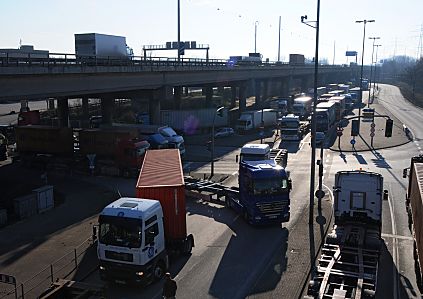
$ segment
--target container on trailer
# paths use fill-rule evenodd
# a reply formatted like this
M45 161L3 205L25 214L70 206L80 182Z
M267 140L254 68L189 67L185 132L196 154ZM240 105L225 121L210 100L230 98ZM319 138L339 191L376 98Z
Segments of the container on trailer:
M37 198L35 194L28 194L30 195L23 196L16 198L13 200L14 204L14 211L16 215L17 215L19 219L24 219L32 216L37 214L38 210Z
M73 155L73 133L71 128L64 128L32 125L28 126L16 127L15 131L16 135L17 151L21 153L35 153L67 155Z
M53 208L54 207L54 203L53 186L49 185L48 185L32 190L35 195L37 199L38 213L41 213L48 210Z
M150 150L146 153L136 186L136 197L141 198L154 199L160 201L163 211L164 217L165 237L169 240L183 239L187 238L186 221L185 192L185 186L179 151L176 149L162 149L160 150Z

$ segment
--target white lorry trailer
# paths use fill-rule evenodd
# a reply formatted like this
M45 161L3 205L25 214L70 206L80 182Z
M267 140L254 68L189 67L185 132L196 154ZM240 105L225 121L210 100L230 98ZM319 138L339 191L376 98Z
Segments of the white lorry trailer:
M323 245L315 277L310 281L307 298L374 298L376 292L379 256L382 242L381 235L382 213L382 199L387 199L387 191L383 191L383 177L377 173L358 170L356 171L341 171L335 174L334 198L335 197L333 206L335 219L332 232L327 236L326 241Z
M258 130L261 126L265 127L269 127L276 126L277 120L277 111L270 109L264 109L260 110L243 112L237 122L236 129L240 132L244 132L254 130Z

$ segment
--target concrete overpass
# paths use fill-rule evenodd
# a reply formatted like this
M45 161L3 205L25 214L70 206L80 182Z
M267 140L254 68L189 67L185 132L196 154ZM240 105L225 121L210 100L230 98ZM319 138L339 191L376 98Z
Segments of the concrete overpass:
M74 59L47 59L6 61L0 59L0 101L22 99L57 98L61 117L66 119L67 99L72 98L81 98L88 103L88 98L98 98L102 99L104 122L111 122L114 98L129 98L133 99L148 98L149 102L150 118L154 124L158 122L160 113L160 99L173 97L177 108L182 92L182 87L201 87L205 90L207 106L211 103L213 87L232 87L232 106L235 106L235 101L239 99L240 112L245 108L247 91L256 97L256 103L272 94L287 95L294 81L303 90L312 87L314 75L314 65L264 64L259 65L227 66L226 61L193 59L178 63L173 60L129 61L91 61L83 63ZM355 74L355 69L348 67L320 65L319 70L319 84L333 83L350 80Z

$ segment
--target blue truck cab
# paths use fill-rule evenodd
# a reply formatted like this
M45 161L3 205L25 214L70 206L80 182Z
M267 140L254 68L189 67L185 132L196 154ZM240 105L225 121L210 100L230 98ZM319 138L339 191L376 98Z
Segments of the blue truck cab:
M243 160L239 165L239 196L232 201L232 208L244 217L247 222L255 225L288 222L290 218L290 199L289 195L291 188L291 182L284 168L274 162L274 160L248 161Z

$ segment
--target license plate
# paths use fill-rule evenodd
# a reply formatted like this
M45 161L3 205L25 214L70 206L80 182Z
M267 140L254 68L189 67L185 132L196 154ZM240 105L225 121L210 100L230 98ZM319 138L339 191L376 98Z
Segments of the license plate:
M122 280L115 280L115 283L124 285L125 283L126 285L126 282Z

